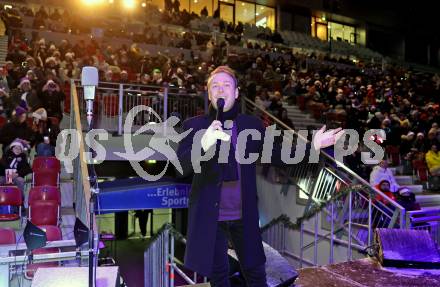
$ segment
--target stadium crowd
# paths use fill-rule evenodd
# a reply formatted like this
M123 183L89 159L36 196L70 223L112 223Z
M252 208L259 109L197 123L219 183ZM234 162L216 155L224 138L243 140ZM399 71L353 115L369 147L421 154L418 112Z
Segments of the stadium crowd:
M287 114L282 102L295 103L321 121L355 129L362 135L366 129L384 129L386 134L385 146L389 155L410 161L425 158L431 174L437 175L440 168L440 156L437 150L440 138L440 108L438 98L440 91L440 79L438 75L416 73L402 67L370 63L346 64L328 62L330 55L298 54L286 49L267 54L270 49L254 50L255 46L249 46L248 53L232 53L225 48L229 45L226 40L219 40L197 31L173 34L164 28L157 33L150 33L155 27L146 25L142 34L132 35L133 41L131 45L113 46L93 40L71 43L65 39L60 39L58 43L48 42L36 33L32 39L28 40L17 25L10 25L8 29L11 36L7 58L7 64L3 67L0 96L3 115L16 118L23 108L29 114L43 107L49 118L62 119L63 109L62 104L68 92L69 79L78 79L82 66L93 65L99 68L101 80L107 82L138 83L148 85L161 85L166 82L183 93L203 94L207 75L218 64L227 64L237 71L240 83L241 93L278 117L289 126L294 127ZM201 49L209 52L209 57L204 59L194 52L189 59L182 54L178 55L165 52L152 55L140 48L138 42L156 44L168 47L178 47L189 50ZM20 13L42 20L61 21L63 27L72 27L68 13L55 10L49 15L42 6L36 13L22 7ZM172 22L186 12L171 7L159 14L161 21ZM359 161L359 152L354 155L355 160L347 159L347 163L364 178L368 178L369 173ZM15 135L7 137L3 131L0 136L5 147L12 142ZM224 28L231 35L240 35L241 27ZM153 36L167 34L172 41L165 41ZM184 26L193 19L203 17L194 14L187 17L189 21L180 24ZM33 143L39 140L30 140L30 135L19 135ZM308 65L307 58L315 58L314 62ZM43 27L44 23L37 23L34 27ZM15 15L17 11L8 13Z

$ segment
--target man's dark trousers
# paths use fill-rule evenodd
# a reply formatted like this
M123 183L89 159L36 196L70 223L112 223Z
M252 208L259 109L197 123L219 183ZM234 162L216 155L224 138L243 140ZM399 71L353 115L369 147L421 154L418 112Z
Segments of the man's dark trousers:
M227 252L228 246L228 240L231 240L234 249L238 257L239 261L242 261L243 251L242 247L245 243L243 233L243 224L241 220L236 220L232 221L222 221L218 222L212 274L210 280L211 287L230 287L229 276L229 264ZM247 287L267 287L266 279L265 266L263 263L254 267L246 269L241 268L242 273L246 281Z

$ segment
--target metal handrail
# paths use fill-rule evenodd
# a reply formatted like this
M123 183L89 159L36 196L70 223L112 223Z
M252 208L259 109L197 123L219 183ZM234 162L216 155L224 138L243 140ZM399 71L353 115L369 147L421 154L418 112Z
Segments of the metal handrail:
M175 273L179 274L186 283L191 285L197 283L198 274L195 271L193 275L193 279L186 275L178 265L178 261L175 257L175 243L180 242L186 244L186 240L183 235L178 232L170 223L165 223L158 231L154 237L148 244L144 253L144 270L145 282L144 286L165 287L169 286L173 287L175 283L174 279L175 277ZM207 278L205 276L202 281L207 282Z
M135 82L133 83L113 82L99 81L97 88L102 89L106 89L113 90L112 88L106 87L104 87L100 86L104 84L107 85L113 85L116 87L115 90L119 90L119 85L128 86L142 87L149 88L154 88L159 89L163 88L163 85L147 85L140 83ZM72 79L73 82L78 85L81 85L81 80L79 79ZM176 87L172 87L173 89L184 90L186 90L184 88ZM186 95L197 95L194 93L190 93ZM132 90L130 89L130 91L134 91Z
M365 180L342 163L333 158L329 154L322 150L320 150L319 153L328 160L332 163L337 164L340 169L344 172L348 174L355 179L378 195L384 198L389 202L395 207L401 211L403 216L405 214L405 210L402 206L380 191L372 186ZM293 131L299 138L309 144L309 141L301 135L294 130L289 127L273 115L257 105L252 101L246 97L244 97L245 102L251 105L255 108L260 112L271 118L276 124L280 126L284 129Z

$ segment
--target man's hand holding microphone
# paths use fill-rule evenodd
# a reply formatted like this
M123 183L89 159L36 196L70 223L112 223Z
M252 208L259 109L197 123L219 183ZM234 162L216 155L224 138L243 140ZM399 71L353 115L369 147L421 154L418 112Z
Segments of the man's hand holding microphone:
M213 121L206 131L202 137L201 142L201 146L206 153L211 147L217 143L217 140L229 141L231 137L223 131L222 126L221 117L222 119L223 110L225 102L223 98L219 98L217 101L217 111L216 120Z

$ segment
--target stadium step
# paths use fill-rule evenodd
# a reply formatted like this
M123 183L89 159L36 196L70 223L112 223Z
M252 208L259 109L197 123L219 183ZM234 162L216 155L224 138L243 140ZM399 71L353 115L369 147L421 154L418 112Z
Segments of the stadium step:
M412 185L414 182L414 180L412 176L406 175L397 175L396 177L395 175L396 182L400 185Z
M406 187L412 192L416 194L420 194L424 192L424 186L422 185L403 185Z
M305 113L301 111L295 111L287 110L288 115L299 117L307 118L311 118L310 115Z
M282 286L291 286L291 285L298 274L293 265L276 250L270 246L265 242L263 242L263 246L266 258L267 258L265 268L266 266L267 283L269 287ZM233 249L228 249L228 254L238 262L237 255Z
M323 124L317 121L308 114L300 110L297 106L293 105L289 105L286 101L282 101L283 106L287 111L288 116L291 121L292 121L294 125L296 130L304 130L311 126L318 129L322 127Z
M398 174L397 173L398 168L396 167L390 167L388 168L392 173L394 175Z
M314 127L316 129L320 129L323 125L324 124L318 123L308 123L310 124L304 123L300 123L296 124L294 121L295 129L296 130L305 130L310 126Z
M307 115L292 114L288 113L289 118L292 120L296 119L312 121L315 122L316 120L312 118Z
M0 65L4 66L3 65L5 64L5 60L7 55L8 37L9 36L4 35L0 37ZM6 49L2 49L5 47L6 47Z
M423 208L426 207L439 207L440 205L440 194L431 193L427 192L423 192L425 193L417 194L416 195L416 200Z

